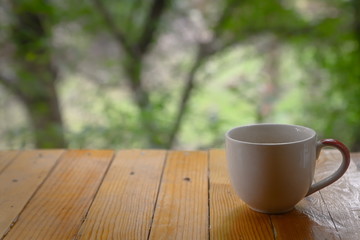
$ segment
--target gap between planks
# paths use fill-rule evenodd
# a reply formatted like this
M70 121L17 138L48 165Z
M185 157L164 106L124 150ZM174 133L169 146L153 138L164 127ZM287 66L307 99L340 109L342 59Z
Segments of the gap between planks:
M4 239L9 232L15 225L19 217L40 188L55 168L64 151L62 150L25 150L16 155L16 157L9 163L0 176L1 183L6 185L1 187L3 191L7 193L2 195L5 196L5 200L3 199L4 204L0 204L0 209L2 213L0 224L0 229L5 229L5 225L9 227L4 232L0 232L1 236L0 239ZM22 179L27 180L24 183L26 187L22 187ZM10 181L15 182L15 186L9 184ZM33 169L32 165L37 165L37 168ZM18 176L19 172L24 174L20 177ZM11 202L11 207L5 204Z
M155 210L154 219L152 226L152 230L150 234L150 239L208 239L208 156L208 152L202 151L170 151L167 158L162 181L159 193L158 202Z
M116 155L109 170L104 178L85 220L77 234L76 239L146 239L150 228L151 219L154 211L154 203L159 189L160 177L163 167L164 156L165 151L157 150L119 150Z
M106 176L115 158L116 154L114 152L110 160L110 162L104 173L104 174L96 191L93 198L92 199L90 203L89 207L86 212L84 216L81 220L81 224L80 225L79 230L76 235L76 236L78 235L80 230L86 219L93 204L97 195ZM76 237L73 239L75 240L78 238Z
M166 151L165 156L164 162L162 167L160 179L159 185L157 191L156 197L153 209L153 211L150 224L149 230L148 234L147 239L148 240L150 239L150 235L152 230L152 226L154 221L154 219L156 207L158 203L159 195L161 186L164 173L164 171L166 164L168 156L168 152L170 151Z
M103 151L69 150L62 155L57 165L44 183L24 209L21 214L19 220L9 232L5 239L70 239L77 232L83 218L96 191L113 154L113 151Z
M14 150L10 150L6 151L0 151L0 176L4 170L15 160L20 153L20 151Z

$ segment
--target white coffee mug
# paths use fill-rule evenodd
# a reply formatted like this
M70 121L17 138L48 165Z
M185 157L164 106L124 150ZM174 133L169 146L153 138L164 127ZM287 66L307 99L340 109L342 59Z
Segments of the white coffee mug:
M338 141L333 139L326 139L317 141L316 132L309 128L295 125L277 124L256 124L237 127L230 130L226 133L226 152L231 183L236 192L243 201L252 209L259 212L268 213L284 213L292 210L299 201L305 197L331 184L340 178L346 171L350 163L350 154L345 145ZM312 185L315 169L315 163L323 146L329 146L337 148L342 154L342 162L339 168L330 176Z

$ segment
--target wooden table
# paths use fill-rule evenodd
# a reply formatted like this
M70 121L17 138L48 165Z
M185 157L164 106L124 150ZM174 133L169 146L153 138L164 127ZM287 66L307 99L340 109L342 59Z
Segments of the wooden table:
M27 150L23 151L0 151L0 239L12 240L98 239L182 239L186 240L221 239L360 239L360 154L352 154L352 162L348 171L338 182L308 197L299 203L294 211L281 215L267 215L252 211L236 196L229 184L224 150L196 151L130 150L113 151L109 150ZM335 151L327 151L322 153L317 166L316 180L332 172L340 161L335 161L340 155Z

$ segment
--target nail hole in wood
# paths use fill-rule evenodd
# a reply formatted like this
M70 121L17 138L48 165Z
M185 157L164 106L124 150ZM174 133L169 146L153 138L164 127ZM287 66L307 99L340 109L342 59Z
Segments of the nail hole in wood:
M130 175L134 175L136 173L132 171L131 173L130 171Z
M183 178L184 181L190 182L192 180L188 177Z
M13 179L12 182L18 182L18 180L17 179Z

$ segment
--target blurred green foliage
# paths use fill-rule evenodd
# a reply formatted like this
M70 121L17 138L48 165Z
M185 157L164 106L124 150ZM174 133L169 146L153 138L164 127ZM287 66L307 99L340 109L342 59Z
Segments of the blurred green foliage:
M223 147L223 136L225 131L233 126L258 122L271 122L299 124L314 128L321 137L338 138L356 151L360 150L360 6L357 0L303 0L287 1L269 0L222 1L200 0L173 1L161 0L108 0L74 1L17 0L0 3L0 142L0 149L44 147L93 148L170 148L193 149Z

